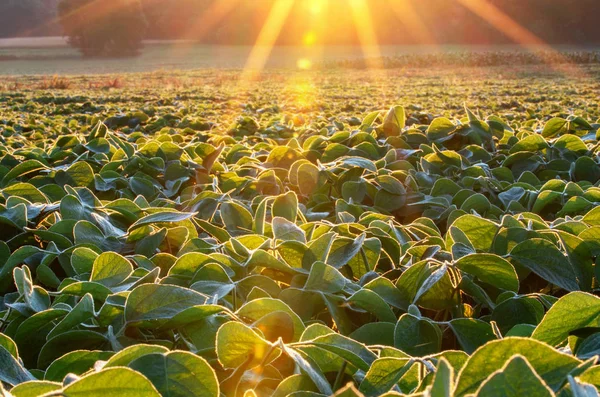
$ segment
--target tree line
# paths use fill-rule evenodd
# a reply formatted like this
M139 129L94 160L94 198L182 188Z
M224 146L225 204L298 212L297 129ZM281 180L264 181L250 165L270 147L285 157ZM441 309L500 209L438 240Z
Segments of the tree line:
M223 4L230 0L1 0L0 5L0 37L40 36L65 34L73 45L80 49L86 55L122 55L133 54L138 50L143 39L187 39L209 44L250 45L255 42L275 0L241 0L233 7L224 10ZM410 16L404 7L391 7L390 3L401 0L368 0L378 41L383 44L511 44L512 39L456 0L408 0L415 12ZM544 41L553 44L600 44L600 0L487 0ZM296 45L303 42L308 30L313 31L316 44L357 45L360 41L353 13L344 0L329 0L329 7L320 11L323 15L316 19L312 14L307 0L299 0L293 7L278 40L279 45Z

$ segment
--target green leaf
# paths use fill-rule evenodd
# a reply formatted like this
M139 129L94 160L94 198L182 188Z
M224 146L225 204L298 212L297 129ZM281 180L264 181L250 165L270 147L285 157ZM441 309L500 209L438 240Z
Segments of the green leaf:
M62 389L62 384L60 383L44 381L39 381L36 380L22 383L12 388L10 392L12 397L36 397L44 395L48 393L54 392Z
M538 375L555 391L560 387L569 372L582 363L573 357L560 352L541 342L529 339L511 337L500 340L490 342L476 351L469 359L458 375L457 385L455 391L455 396L459 397L476 392L480 385L494 372L502 369L508 360L516 354L521 355L527 360Z
M568 377L570 387L574 397L598 397L599 395L598 389L594 385L590 384L582 383L579 379L575 379L570 374Z
M220 205L220 213L222 221L226 228L230 232L246 232L252 230L253 218L252 214L243 206L234 202L226 202Z
M435 141L443 139L449 136L457 128L452 121L444 117L440 117L433 120L429 126L427 130L427 136L431 141Z
M503 368L490 376L481 386L477 392L477 396L486 397L515 397L524 396L547 397L553 397L554 393L545 383L535 371L528 362L526 358L520 355L513 355Z
M286 219L281 217L274 217L272 223L273 233L275 239L285 241L297 241L302 243L306 243L306 239L305 232L300 228L293 223Z
M461 258L454 263L457 268L476 277L483 282L508 291L518 292L519 286L519 282L515 269L508 261L497 255L489 254L471 254Z
M566 124L567 126L567 120L559 117L556 117L549 120L545 125L542 132L542 136L545 138L552 138L563 133L567 131Z
M86 294L60 322L48 333L47 338L48 339L68 331L88 320L94 316L94 302L91 294Z
M193 396L219 397L219 384L215 373L208 363L204 359L189 352L179 351L173 351L165 354L149 354L141 357L130 363L129 367L143 375L150 380L159 393L164 396L180 396L182 397Z
M273 393L271 397L286 397L291 394L298 391L317 392L318 390L313 382L310 377L302 374L296 374L288 377L281 381Z
M86 330L76 330L62 333L48 340L39 352L38 363L38 368L47 368L54 360L70 352L77 350L101 350L106 348L109 342L108 338L104 335L97 332Z
M395 347L412 356L425 356L430 354L439 353L441 346L441 340L442 336L439 327L428 320L419 318L407 313L402 315L396 324L394 340Z
M7 349L0 345L0 381L1 381L13 386L35 379L15 358Z
M0 346L6 349L15 359L19 359L19 356L17 346L15 342L9 337L4 334L0 333Z
M156 213L145 216L141 218L131 225L130 230L131 231L143 226L150 225L156 223L176 223L185 221L194 217L196 213L181 212L175 211L162 211Z
M330 334L318 337L306 343L316 346L336 354L363 371L367 371L372 364L378 357L365 346L351 339L335 333Z
M471 354L480 347L484 345L488 342L497 339L490 324L480 320L464 318L459 319L454 319L449 322L450 327L456 336L459 343L463 350L469 354Z
M578 290L579 288L574 271L568 260L549 240L534 238L522 242L515 246L510 253L511 259L520 265L532 271L547 281L568 291Z
M87 162L83 161L79 161L70 166L66 171L64 180L60 182L76 187L89 187L93 185L94 181L94 172L91 166Z
M365 234L361 234L353 240L347 239L336 239L333 243L328 257L326 263L338 269L348 263L353 257L359 253L365 240L366 236Z
M448 397L453 397L454 379L454 370L450 364L446 359L442 357L439 361L432 385L430 390L431 396Z
M498 231L498 226L493 222L489 220L472 215L464 215L455 220L452 225L464 233L473 247L477 250L482 252L486 252L490 251L495 236Z
M128 368L109 368L98 372L92 373L68 385L62 389L61 395L65 397L119 397L124 395L134 397L159 397L160 394L148 379L139 373Z
M227 322L219 328L216 337L216 350L219 361L224 368L236 368L245 363L248 368L253 368L264 363L265 365L276 359L281 353L280 349L272 346L269 342L265 340L250 328L243 324L236 322Z
M535 152L543 150L548 148L549 146L545 139L541 135L533 134L535 135L530 135L522 139L511 148L509 152L512 154L517 152L526 151Z
M81 375L93 368L95 363L98 361L107 361L114 353L110 352L78 350L66 354L56 360L47 368L44 379L48 381L61 382L69 374Z
M273 203L272 208L272 213L273 217L280 217L284 218L290 222L295 222L297 217L298 209L298 199L296 195L293 191L290 191L285 194L278 196Z
M292 321L294 329L294 341L299 340L305 330L305 326L301 319L289 306L279 299L265 298L260 298L248 302L241 307L236 313L239 317L248 319L251 321L255 322L267 315L276 312L283 312L289 315Z
M44 169L48 168L43 164L37 160L26 160L10 170L2 179L1 184L3 187L8 185L8 183L14 179L30 173Z
M566 340L570 333L579 329L589 327L600 327L600 298L584 292L573 292L559 299L548 311L533 333L532 338L546 343L553 346L557 346Z
M95 259L91 274L90 281L99 283L108 287L113 287L121 283L127 279L133 271L133 267L127 259L117 253L111 252L104 252Z
M387 114L384 120L383 126L383 130L386 137L395 136L400 135L401 130L405 127L406 119L405 111L403 107L399 106L395 106L390 109Z
M192 306L205 304L207 299L206 296L187 288L170 285L148 284L137 286L129 295L125 305L125 319L127 323L136 325L144 328L157 326L161 322L166 321Z
M166 347L158 345L140 344L135 344L124 349L110 357L105 365L105 368L114 367L121 367L128 366L133 361L143 356L151 354L161 354L166 353L169 351Z
M294 362L301 370L305 374L311 379L321 393L327 395L333 394L331 386L317 364L309 356L302 352L288 347L284 344L281 344L281 348L286 355L291 358Z
M410 369L414 362L411 358L405 358L386 357L379 358L373 362L360 386L359 390L367 396L372 397L379 396L391 390Z
M340 292L346 285L348 281L337 269L322 262L315 262L312 266L307 280L304 286L304 290L309 290L334 294Z
M306 163L301 165L298 169L298 186L302 194L308 196L314 193L319 186L319 170L316 166L311 163Z

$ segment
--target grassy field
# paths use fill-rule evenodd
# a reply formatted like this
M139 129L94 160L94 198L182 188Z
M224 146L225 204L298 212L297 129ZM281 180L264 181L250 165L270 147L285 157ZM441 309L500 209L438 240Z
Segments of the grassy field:
M214 46L202 45L181 41L147 41L140 57L120 59L82 59L77 51L67 46L62 38L40 38L38 39L0 39L0 71L0 75L96 74L117 73L133 73L159 71L190 70L204 68L231 69L240 69L244 67L251 51L252 46ZM275 47L266 65L267 68L296 68L298 60L308 58L329 61L360 59L364 55L359 47L329 47L326 51L322 48L284 47ZM391 56L399 53L414 52L415 48L409 47L385 46L381 48L382 55ZM419 51L429 51L425 48Z
M199 69L229 69L236 70L244 68L252 50L252 46L211 46L182 41L146 41L140 57L116 59L83 59L77 51L69 47L63 38L57 37L36 38L0 39L0 75L74 75L134 73L165 71L191 71ZM537 52L547 56L548 49L541 47L531 53L516 46L382 46L377 48L367 47L367 54L380 54L382 58L381 67L402 68L442 66L462 67L466 66L517 65L521 62L543 64L546 56L536 56ZM364 50L355 46L332 46L326 47L278 46L273 49L265 64L266 69L298 69L299 61L307 60L316 68L330 69L331 67L364 68ZM596 47L559 47L558 52L569 56L564 59L577 63L600 63L600 53ZM557 61L553 53L551 61Z
M568 67L520 66L415 69L290 71L270 69L251 81L243 79L240 69L100 74L111 69L75 69L67 76L8 76L0 81L0 383L14 397L43 395L102 396L137 392L141 396L398 396L504 396L527 387L531 396L591 396L600 385L600 367L597 363L600 313L599 283L600 175L598 132L600 125L600 66L581 65ZM16 70L31 75L37 66L15 66Z

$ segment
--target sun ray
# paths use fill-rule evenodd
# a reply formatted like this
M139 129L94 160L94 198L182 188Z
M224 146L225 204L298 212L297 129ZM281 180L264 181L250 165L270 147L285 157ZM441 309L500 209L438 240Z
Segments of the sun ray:
M351 10L355 26L361 46L367 67L371 70L376 69L382 69L381 51L375 30L370 8L366 0L348 0Z
M458 0L458 2L483 19L507 36L516 43L537 54L541 50L553 55L552 58L557 59L563 58L558 51L554 50L551 46L533 33L521 25L498 7L486 0ZM541 59L543 60L551 67L567 74L578 74L579 70L573 66L563 61L559 66L555 64L548 59L544 59L544 55L540 54Z
M191 24L189 28L179 37L184 41L173 49L176 51L188 50L203 38L225 19L230 12L239 4L241 0L215 0L206 11L203 11L195 22Z
M436 39L426 26L421 17L415 9L410 0L388 0L388 5L398 18L406 27L414 41L418 44L429 45L436 45Z
M266 21L261 30L254 46L251 51L241 76L241 81L246 81L255 79L265 67L268 59L291 10L296 0L276 0L273 5L270 11Z

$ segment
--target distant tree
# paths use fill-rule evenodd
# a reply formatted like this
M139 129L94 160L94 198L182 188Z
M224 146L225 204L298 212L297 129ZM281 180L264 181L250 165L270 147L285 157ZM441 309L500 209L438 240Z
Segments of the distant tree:
M142 46L142 41L145 36L147 25L140 0L61 0L58 5L58 15L65 34L68 38L70 44L78 49L85 56L130 56L137 55Z

